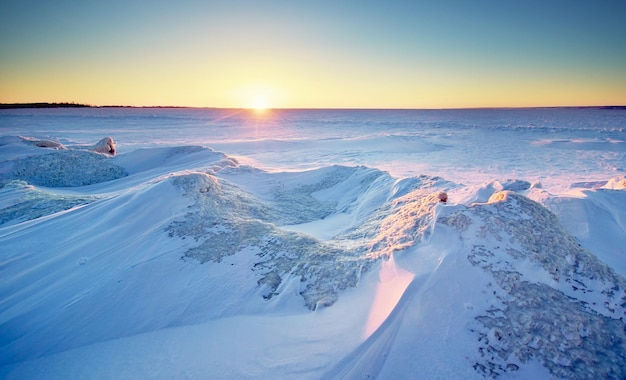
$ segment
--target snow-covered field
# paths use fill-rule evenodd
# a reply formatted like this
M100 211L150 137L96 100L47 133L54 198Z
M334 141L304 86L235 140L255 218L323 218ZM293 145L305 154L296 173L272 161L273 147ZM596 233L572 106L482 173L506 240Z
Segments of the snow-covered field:
M208 379L270 378L292 379L509 378L626 379L626 109L400 110L278 110L262 112L212 109L96 109L0 110L0 379L74 379L171 378ZM116 155L94 152L94 144L110 135L116 142Z

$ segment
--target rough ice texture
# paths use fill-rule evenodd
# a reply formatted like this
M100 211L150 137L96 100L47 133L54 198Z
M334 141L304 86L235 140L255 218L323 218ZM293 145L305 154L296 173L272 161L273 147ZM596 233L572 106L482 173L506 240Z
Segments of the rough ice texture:
M194 202L185 218L174 222L167 229L171 237L193 238L198 244L184 253L184 258L193 258L202 263L211 261L219 263L226 256L235 254L247 247L256 247L258 252L252 270L259 274L258 284L264 288L264 297L268 300L278 294L280 285L286 276L299 278L301 287L300 293L309 309L314 310L321 306L331 306L337 299L340 291L357 285L362 273L368 270L373 261L419 242L432 222L434 214L433 210L438 202L437 193L429 193L425 190L414 191L388 203L373 213L359 226L328 241L321 241L308 235L279 228L276 224L303 223L322 218L336 211L336 203L319 201L312 194L318 191L330 188L345 180L361 168L348 168L337 166L318 182L289 189L279 186L275 188L273 201L262 201L228 182L206 173L195 173L174 177L174 184L182 188L185 195L192 198ZM363 187L383 173L374 170L363 182Z
M623 319L626 314L626 281L580 245L559 223L556 216L537 203L518 194L506 191L493 194L488 204L478 204L439 219L440 223L452 226L462 233L464 240L486 242L468 247L467 258L471 264L489 273L493 279L489 290L493 295L492 307L476 318L479 325L475 330L480 345L474 368L485 376L494 377L517 369L516 360L526 362L536 357L555 377L577 379L604 378L626 378L626 334Z
M17 199L10 204L4 204L0 211L0 226L4 225L17 223L34 219L61 211L67 210L73 207L89 203L97 199L97 197L68 195L57 194L41 190L20 180L0 182L0 194L5 193L12 192L17 195Z
M22 158L15 161L9 178L24 180L31 184L49 187L75 187L89 185L117 179L127 175L124 169L114 164L107 156L93 152L78 150L61 150L53 153Z

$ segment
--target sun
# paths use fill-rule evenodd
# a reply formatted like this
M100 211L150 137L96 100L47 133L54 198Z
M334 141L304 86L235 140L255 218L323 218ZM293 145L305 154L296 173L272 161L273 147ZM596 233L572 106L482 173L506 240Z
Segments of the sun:
M268 111L281 104L283 96L281 90L274 86L266 84L251 84L235 88L231 91L232 102L237 107L259 113L268 113Z
M257 98L253 100L253 101L250 108L253 109L258 112L262 112L268 109L268 104L265 98Z

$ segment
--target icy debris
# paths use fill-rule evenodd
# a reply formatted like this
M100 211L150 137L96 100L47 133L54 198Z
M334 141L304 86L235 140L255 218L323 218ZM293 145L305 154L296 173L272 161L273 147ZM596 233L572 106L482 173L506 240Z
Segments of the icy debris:
M396 250L407 248L419 242L431 227L434 220L434 209L438 202L437 193L422 189L411 192L388 203L374 212L361 224L351 230L328 241L321 241L311 236L282 229L277 225L286 221L304 222L325 217L336 210L334 203L321 201L312 196L315 192L332 187L354 174L355 168L336 167L316 182L289 189L278 186L274 188L274 197L267 201L262 201L229 182L207 173L187 173L173 178L173 183L182 188L185 195L193 199L193 203L185 217L170 224L166 229L171 237L192 238L197 243L182 256L197 260L201 263L222 261L224 257L236 254L246 248L255 247L256 257L251 269L258 275L258 284L263 290L265 299L270 299L279 293L279 288L286 277L299 279L300 293L309 309L314 310L321 306L331 306L337 299L340 291L357 285L361 276L375 260L386 257ZM375 180L381 174L371 175L364 182Z
M127 175L124 169L114 164L106 156L93 152L78 150L64 150L47 154L27 157L15 160L10 178L24 180L35 185L50 187L73 187L89 185L117 179Z
M626 374L626 335L623 319L626 315L626 281L580 245L559 223L556 216L536 202L513 192L498 192L491 197L489 204L476 204L440 218L438 222L454 227L461 233L464 241L473 242L466 255L471 264L489 273L494 279L493 291L494 307L475 318L482 326L476 330L480 347L474 369L485 376L496 377L511 370L511 358L519 358L523 363L537 357L555 377L577 379L600 378L624 378Z
M12 203L8 204L3 204L0 210L0 225L11 224L22 222L53 214L57 212L66 210L76 206L89 203L97 199L96 197L67 195L56 194L40 190L20 180L15 180L2 183L0 181L0 194L9 197L11 192Z

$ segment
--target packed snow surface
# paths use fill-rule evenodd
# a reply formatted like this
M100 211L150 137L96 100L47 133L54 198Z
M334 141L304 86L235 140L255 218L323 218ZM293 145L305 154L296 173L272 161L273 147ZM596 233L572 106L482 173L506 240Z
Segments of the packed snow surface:
M368 379L428 378L579 379L626 379L626 109L535 109L427 111L335 110L276 110L263 112L211 109L102 109L0 110L0 378L23 379L216 378Z

